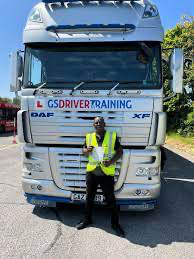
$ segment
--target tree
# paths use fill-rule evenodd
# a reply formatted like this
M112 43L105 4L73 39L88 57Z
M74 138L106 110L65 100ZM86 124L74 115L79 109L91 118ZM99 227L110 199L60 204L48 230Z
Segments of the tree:
M17 97L13 98L13 100L9 98L5 97L6 98L0 97L0 102L3 103L12 103L18 105L19 107L21 103L20 98Z
M20 106L21 102L19 98L15 97L14 99L13 97L13 104L15 104L19 106Z
M6 98L0 97L0 102L5 103L12 103L12 100L10 98Z
M170 52L168 49L178 48L182 48L184 51L184 58L185 62L184 69L184 86L190 86L193 90L191 94L187 94L185 89L183 94L177 95L173 98L168 101L164 103L165 110L168 114L168 128L171 130L178 130L179 133L184 133L188 131L189 135L192 130L194 135L194 123L191 119L189 123L188 122L189 113L193 111L192 104L191 100L194 98L194 47L194 17L185 16L182 19L181 23L177 24L174 28L167 31L165 37L163 45L163 49L166 49L166 54L169 58ZM173 94L172 93L169 87L169 81L166 81L165 84L165 90L164 88L165 95L169 96Z

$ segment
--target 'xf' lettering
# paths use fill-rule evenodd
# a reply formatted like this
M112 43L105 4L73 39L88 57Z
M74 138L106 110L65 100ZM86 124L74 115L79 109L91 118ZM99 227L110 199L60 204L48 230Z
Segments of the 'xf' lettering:
M150 114L134 114L133 120L134 119L139 119L150 118Z

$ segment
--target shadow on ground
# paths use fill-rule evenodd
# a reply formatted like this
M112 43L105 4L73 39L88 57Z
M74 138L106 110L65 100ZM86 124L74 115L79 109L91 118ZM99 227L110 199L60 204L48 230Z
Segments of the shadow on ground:
M162 178L162 187L160 201L160 207L154 211L142 212L120 212L120 221L126 233L126 239L132 243L148 247L155 247L160 244L168 245L174 242L181 242L194 243L194 230L193 226L194 218L194 182L183 181L186 179L194 179L194 165L190 162L169 151L166 150L167 161L164 169L165 173ZM83 215L83 207L79 207L74 205L66 205L55 209L34 207L33 213L37 216L49 220L56 220L67 226L75 227L82 217ZM109 233L114 234L110 225L110 213L107 208L101 208L94 208L94 227L101 229ZM177 178L181 179L183 180L177 180ZM174 178L172 179L166 179L168 178Z
M8 132L6 133L0 133L0 138L3 137L8 137L13 136L13 132Z

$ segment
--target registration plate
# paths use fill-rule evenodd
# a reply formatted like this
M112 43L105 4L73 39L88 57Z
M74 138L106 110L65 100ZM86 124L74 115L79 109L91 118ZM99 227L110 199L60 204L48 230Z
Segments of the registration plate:
M39 206L48 206L49 204L50 203L46 200L37 200L31 199L31 204Z
M85 201L86 199L86 194L74 193L73 192L71 199L74 201ZM104 196L102 195L97 194L95 197L94 201L97 202L102 203L104 200Z
M144 210L149 210L154 209L154 204L141 204L139 205L128 205L128 210L139 210L137 211Z

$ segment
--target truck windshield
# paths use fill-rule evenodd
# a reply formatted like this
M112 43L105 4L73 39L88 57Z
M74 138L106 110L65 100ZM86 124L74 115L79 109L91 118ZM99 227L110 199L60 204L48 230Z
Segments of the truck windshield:
M24 83L24 88L36 88L45 83L44 88L51 88L72 89L81 82L85 82L81 88L86 89L110 90L114 86L116 82L120 83L116 89L156 89L161 88L161 71L160 48L160 43L145 43L149 52L142 48L140 43L124 43L96 43L84 44L58 45L54 44L50 45L30 45L26 46L25 56Z

